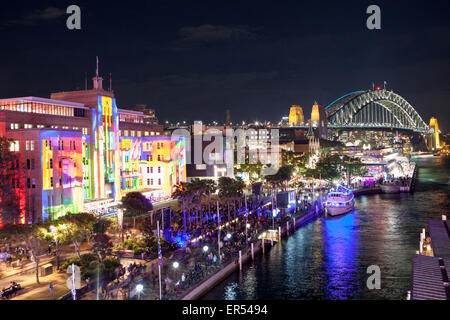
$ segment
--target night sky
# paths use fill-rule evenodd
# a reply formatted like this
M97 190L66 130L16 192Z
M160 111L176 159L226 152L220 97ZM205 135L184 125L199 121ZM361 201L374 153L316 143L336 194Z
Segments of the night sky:
M372 82L382 86L383 82L410 102L428 123L431 116L437 116L442 131L450 130L450 4L449 0L417 1L221 1L92 1L66 1L9 1L0 3L0 98L27 96L49 97L51 92L84 89L85 72L88 72L88 87L92 87L91 79L95 74L95 55L100 58L100 74L105 78L104 87L109 87L109 72L113 74L113 86L120 109L142 103L154 107L161 121L191 121L196 120L225 122L225 110L230 108L232 121L268 120L277 122L289 113L290 104L302 105L308 118L314 99L324 106L350 91L372 88ZM82 31L71 31L66 28L66 8L72 4L80 5L82 12ZM382 29L373 31L366 28L366 8L374 3L381 7Z

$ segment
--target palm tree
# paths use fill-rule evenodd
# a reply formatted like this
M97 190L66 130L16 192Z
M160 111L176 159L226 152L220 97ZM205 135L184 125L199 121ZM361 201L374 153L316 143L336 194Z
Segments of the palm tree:
M215 193L217 190L217 185L215 181L211 179L207 179L202 181L204 182L206 188L206 192L208 196L208 220L211 213L211 195Z
M228 220L231 221L230 208L230 202L232 199L232 197L233 179L228 177L220 177L219 180L218 184L219 192L219 196L221 200L221 202L227 205L228 215Z
M193 179L191 183L192 192L194 193L194 204L195 204L197 208L196 217L196 221L198 227L200 221L202 221L201 211L202 203L203 198L207 189L206 185L204 181L204 180L197 179Z
M183 216L184 230L185 234L187 232L186 219L186 205L188 208L188 212L193 200L194 194L192 193L192 189L189 183L183 182L175 186L175 190L172 195L172 197L177 199L183 203ZM189 220L189 226L190 224L190 219ZM190 214L189 217L190 218Z

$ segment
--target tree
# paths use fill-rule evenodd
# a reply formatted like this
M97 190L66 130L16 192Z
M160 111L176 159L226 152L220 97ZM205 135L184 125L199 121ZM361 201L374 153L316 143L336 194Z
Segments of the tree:
M144 237L144 238L148 244L150 241L153 237L153 227L150 219L149 218L145 218L137 225L139 225L139 229Z
M205 179L203 181L205 185L206 192L208 196L208 215L211 215L211 195L215 193L217 190L217 185L215 181L211 179Z
M135 227L135 217L145 215L154 208L149 199L146 198L142 193L138 192L130 192L125 195L122 199L122 203L121 208L125 210L124 215L128 217L133 217L134 225Z
M269 176L266 177L266 180L271 184L274 189L282 188L282 190L285 190L287 185L291 179L293 174L293 170L292 166L287 165L289 166L284 166L280 168L276 174Z
M350 179L352 174L364 174L366 171L365 165L363 164L359 158L350 157L346 155L344 155L342 159L342 165L345 170L346 170L347 174L347 185L349 185L351 180Z
M40 234L43 239L50 243L53 242L55 243L56 258L57 268L59 271L60 267L60 249L65 243L69 241L69 231L68 226L62 223L54 223L57 221L47 221L40 230Z
M190 208L194 195L190 187L190 183L183 182L182 183L175 186L175 190L172 195L173 198L177 199L183 203L183 214L184 232L186 233L187 229L186 222L186 206L188 206L188 213L190 209ZM189 216L189 220L190 222L190 218Z
M207 192L207 187L204 181L199 179L193 179L188 187L194 195L193 199L193 203L197 208L196 217L196 219L197 227L202 218L201 217L201 211L202 203L206 190Z
M230 208L230 203L233 199L233 190L232 192L233 186L233 179L228 177L220 177L218 182L219 196L222 202L227 205L228 216L228 220L231 221Z
M19 203L19 199L21 195L19 191L20 189L26 187L23 185L24 175L18 154L11 151L11 144L13 141L4 137L0 137L0 217L0 224L13 224L22 223L19 219L21 210Z
M66 234L67 240L73 242L75 250L78 257L81 257L80 250L80 246L82 242L87 239L93 234L94 230L94 224L98 221L93 215L86 213L82 213L78 214L69 214L60 218L54 222L54 225L60 226L67 226L64 230Z
M33 259L35 263L35 267L36 283L40 285L39 276L39 270L40 242L45 231L41 225L37 224L31 225L6 225L4 228L0 229L0 238L4 238L11 242L15 241L24 242L28 248L30 248Z

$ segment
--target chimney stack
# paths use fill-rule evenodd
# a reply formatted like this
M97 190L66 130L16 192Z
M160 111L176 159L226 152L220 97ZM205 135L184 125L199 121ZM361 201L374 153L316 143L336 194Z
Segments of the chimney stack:
M94 77L93 80L93 89L96 90L103 90L102 84L103 78L101 77Z

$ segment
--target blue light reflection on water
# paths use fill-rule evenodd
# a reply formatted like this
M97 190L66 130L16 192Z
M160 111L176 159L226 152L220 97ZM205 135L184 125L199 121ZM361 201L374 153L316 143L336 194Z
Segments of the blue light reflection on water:
M325 299L346 299L350 297L355 288L359 284L355 281L357 270L356 248L358 247L358 238L356 225L355 213L352 212L344 216L331 218L324 221L324 226L323 235L325 246L325 262L324 267L326 271L327 281L325 292Z

